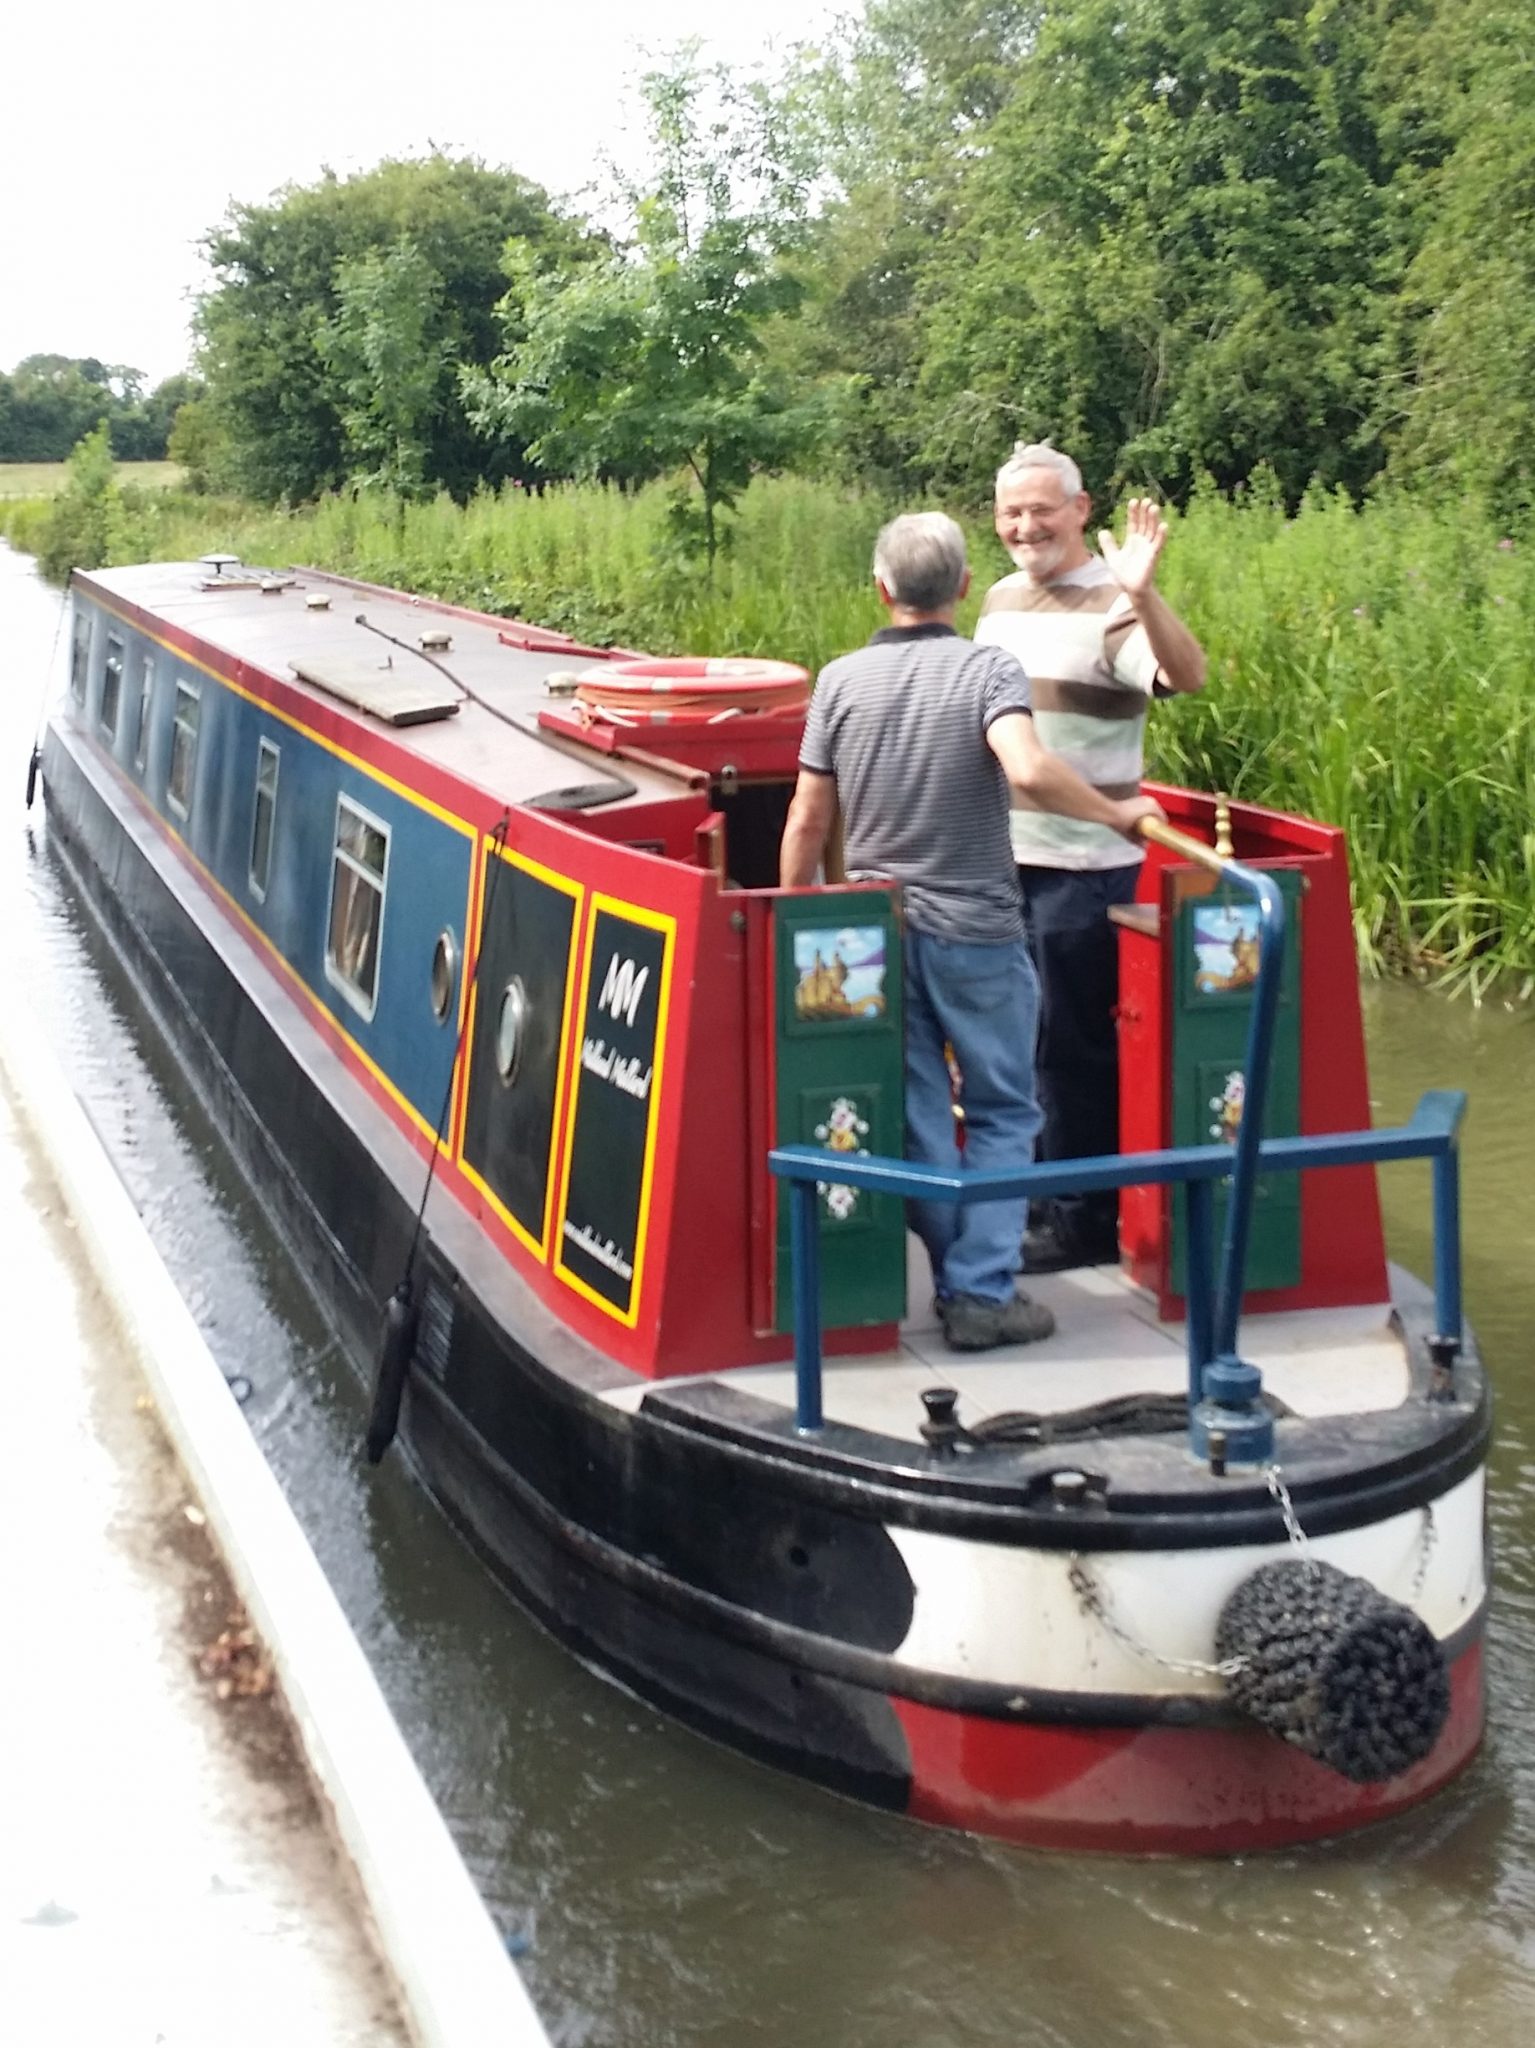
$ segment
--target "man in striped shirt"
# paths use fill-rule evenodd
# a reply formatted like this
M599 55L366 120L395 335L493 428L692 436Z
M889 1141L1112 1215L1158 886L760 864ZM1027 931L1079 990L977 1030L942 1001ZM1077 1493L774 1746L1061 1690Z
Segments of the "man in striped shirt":
M1073 460L1047 444L1019 445L996 479L995 527L1017 570L987 592L975 638L1015 654L1029 676L1038 737L1106 797L1121 801L1139 791L1145 718L1152 698L1200 690L1205 676L1204 651L1154 586L1168 528L1151 500L1131 500L1124 543L1101 531L1096 555L1084 540L1092 503ZM1010 821L1029 944L1042 988L1037 1080L1044 1119L1037 1150L1043 1160L1111 1154L1118 1150L1118 952L1109 907L1133 899L1142 851L1123 836L1092 822L1045 812L1017 792ZM1025 1270L1044 1271L1117 1260L1117 1195L1113 1190L1038 1205L1025 1242Z
M780 850L781 885L798 888L814 882L840 804L848 878L899 883L904 899L906 1156L953 1169L957 1162L945 1043L951 1044L964 1080L967 1170L1028 1164L1039 1123L1032 1070L1038 991L1025 940L1009 838L1009 784L1039 807L1127 834L1160 808L1149 799L1105 797L1035 738L1029 683L1015 659L957 636L953 616L969 582L963 533L947 515L931 513L898 518L880 532L874 556L875 581L890 620L866 647L831 661L819 676L802 739L796 788ZM913 1203L910 1220L929 1252L942 1325L951 1348L968 1352L1048 1336L1054 1319L1014 1287L1027 1204Z

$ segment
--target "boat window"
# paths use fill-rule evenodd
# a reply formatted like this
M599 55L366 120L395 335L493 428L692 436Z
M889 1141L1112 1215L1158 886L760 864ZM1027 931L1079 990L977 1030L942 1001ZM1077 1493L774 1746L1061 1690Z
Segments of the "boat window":
M142 659L134 750L134 767L142 775L147 763L154 668L153 657L145 653Z
M200 705L198 689L178 678L177 682L169 774L167 781L167 802L171 809L184 818L189 814L194 780Z
M107 640L99 716L100 727L109 739L115 739L118 721L124 660L124 643L118 638L110 636Z
M259 743L254 800L254 813L249 868L250 890L258 900L264 899L268 884L277 794L280 749L272 742L263 738Z
M386 882L388 828L343 797L338 799L329 925L325 960L327 976L365 1017L372 1017L376 1002L380 938Z
M70 678L70 693L82 705L85 699L91 636L91 621L88 614L77 610L73 623Z

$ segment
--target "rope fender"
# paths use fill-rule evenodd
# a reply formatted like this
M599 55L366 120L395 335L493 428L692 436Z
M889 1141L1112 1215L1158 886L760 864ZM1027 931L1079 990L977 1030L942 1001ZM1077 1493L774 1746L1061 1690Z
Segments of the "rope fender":
M1270 1731L1354 1783L1379 1783L1394 1777L1429 1756L1444 1726L1450 1706L1449 1676L1441 1646L1417 1615L1367 1582L1316 1559L1289 1559L1261 1565L1236 1588L1221 1611L1215 1635L1217 1657L1233 1664L1226 1681L1231 1701Z

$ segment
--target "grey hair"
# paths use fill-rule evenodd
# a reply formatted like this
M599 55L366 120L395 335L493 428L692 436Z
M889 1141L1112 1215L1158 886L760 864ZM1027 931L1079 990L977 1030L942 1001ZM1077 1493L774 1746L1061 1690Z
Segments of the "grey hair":
M996 489L999 493L1026 472L1035 469L1048 469L1060 478L1064 497L1072 497L1081 493L1084 487L1079 467L1071 458L1048 443L1028 444L1020 442L997 474Z
M884 525L877 538L873 559L873 574L884 586L891 599L909 609L925 612L943 610L959 598L967 566L965 537L957 522L940 511L902 515Z

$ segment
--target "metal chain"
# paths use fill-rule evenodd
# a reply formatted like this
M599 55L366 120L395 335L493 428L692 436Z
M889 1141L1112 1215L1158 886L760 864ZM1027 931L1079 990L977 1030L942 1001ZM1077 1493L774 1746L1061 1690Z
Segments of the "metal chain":
M1081 1553L1071 1553L1067 1578L1083 1609L1121 1647L1142 1660L1171 1671L1194 1676L1228 1678L1245 1668L1247 1660L1240 1656L1214 1661L1168 1657L1134 1636L1111 1611L1105 1590L1096 1580ZM1267 1466L1264 1475L1269 1492L1280 1509L1289 1542L1297 1554L1310 1560L1310 1543L1302 1527L1278 1463ZM1415 1602L1421 1593L1438 1536L1431 1503L1424 1506L1418 1558L1408 1599Z
M1265 1468L1265 1478L1268 1490L1280 1509L1288 1539L1295 1550L1303 1556L1309 1556L1309 1542L1300 1524L1289 1490L1284 1481L1280 1464L1274 1462Z
M1215 1662L1169 1657L1133 1636L1110 1611L1104 1589L1095 1580L1085 1559L1078 1553L1071 1553L1068 1580L1084 1611L1097 1622L1111 1638L1140 1659L1170 1671L1195 1676L1228 1678L1245 1667L1246 1658L1234 1657Z
M1309 1542L1297 1516L1292 1498L1282 1476L1281 1467L1275 1462L1265 1468L1265 1478L1270 1493L1280 1508L1287 1536L1293 1549L1301 1556L1309 1558L1311 1554ZM1431 1502L1423 1507L1423 1523L1419 1538L1419 1552L1409 1592L1409 1603L1416 1603L1425 1583L1430 1560L1437 1540L1437 1531Z

